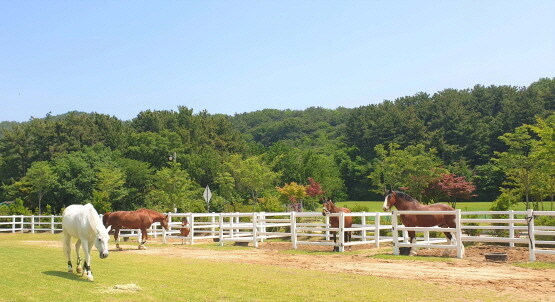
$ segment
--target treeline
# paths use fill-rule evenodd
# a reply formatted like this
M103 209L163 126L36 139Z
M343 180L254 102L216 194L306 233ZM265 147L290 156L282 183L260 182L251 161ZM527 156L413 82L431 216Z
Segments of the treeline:
M34 118L24 123L2 123L0 138L0 201L17 200L19 208L55 212L72 203L92 202L101 210L121 210L148 207L161 210L202 211L283 210L284 200L276 188L293 183L308 185L310 177L320 185L326 196L338 200L375 200L384 188L404 188L434 202L439 197L424 194L426 187L445 176L460 177L475 185L474 200L493 200L508 193L500 188L511 188L512 200L544 199L555 191L522 187L511 178L508 166L498 161L506 154L524 152L523 156L549 151L549 142L554 136L541 137L553 126L552 118L555 107L555 79L543 78L527 87L497 86L484 87L480 85L464 90L447 89L431 95L422 93L353 109L341 108L334 109L310 108L301 111L269 109L232 116L210 114L205 111L195 114L188 107L179 107L177 111L144 111L128 122L104 114L71 112L63 115ZM519 130L529 136L519 138L528 149L518 151L511 141ZM213 192L213 199L208 206L203 202L202 192L207 184ZM543 178L552 177L552 170L542 171ZM399 171L404 177L396 177L389 171ZM535 165L549 159L542 155ZM531 125L523 131L520 127L525 124Z

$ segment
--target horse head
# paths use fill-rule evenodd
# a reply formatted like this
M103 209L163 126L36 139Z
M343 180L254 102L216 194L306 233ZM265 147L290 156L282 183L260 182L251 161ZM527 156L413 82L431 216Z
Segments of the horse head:
M169 216L167 215L165 215L164 219L160 222L162 226L165 230L169 230Z
M108 247L109 235L108 233L111 227L110 225L107 229L103 230L99 230L97 231L97 235L95 241L95 246L99 252L99 255L101 259L107 258L109 253L108 251Z
M332 213L333 202L332 204L331 200L328 200L323 202L323 208L322 215L325 216L331 213Z
M397 199L396 192L390 189L388 194L385 197L385 199L383 205L383 211L389 211L394 204L396 203Z

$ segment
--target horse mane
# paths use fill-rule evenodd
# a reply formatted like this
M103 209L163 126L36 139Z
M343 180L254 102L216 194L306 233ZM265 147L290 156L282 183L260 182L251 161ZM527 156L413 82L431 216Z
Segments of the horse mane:
M400 198L406 201L417 202L418 202L417 200L408 194L403 192L397 191L395 191L395 194ZM389 196L393 193L391 193L387 195Z
M87 203L84 207L86 212L87 218L88 221L90 226L95 232L99 232L103 230L106 230L102 221L99 216L99 215L92 205L93 204Z

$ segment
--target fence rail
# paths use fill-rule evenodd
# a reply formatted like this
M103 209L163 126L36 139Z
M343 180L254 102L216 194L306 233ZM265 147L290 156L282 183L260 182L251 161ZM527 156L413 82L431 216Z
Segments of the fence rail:
M555 237L555 226L546 226L536 225L535 218L545 216L555 216L555 211L481 211L463 212L456 210L443 212L433 211L394 211L390 213L376 212L334 213L324 217L320 212L240 213L169 213L169 230L164 230L159 223L154 223L148 231L148 235L154 237L162 237L164 244L170 238L181 239L183 243L193 244L198 240L213 240L223 245L227 242L247 242L257 247L259 243L272 238L286 238L290 240L294 249L301 245L335 246L340 251L344 251L345 247L363 244L371 244L379 247L381 243L392 242L395 254L399 254L399 249L403 247L454 249L460 259L464 256L464 242L485 242L508 243L511 248L517 244L528 245L530 262L535 260L537 254L548 254L555 255ZM13 215L0 217L0 232L47 232L54 233L62 231L61 216L55 215L30 216ZM421 227L407 227L401 224L398 218L399 214L427 215L438 213L455 216L457 228ZM448 245L446 238L434 238L430 236L437 232L451 232L454 236L453 244ZM140 230L121 230L120 237L141 237ZM414 231L420 234L415 242L408 242L407 232ZM343 217L351 216L357 223L348 228L344 224ZM329 216L339 218L339 226L335 228L330 227ZM351 241L346 243L345 232L351 232ZM332 233L336 231L336 242L332 241Z

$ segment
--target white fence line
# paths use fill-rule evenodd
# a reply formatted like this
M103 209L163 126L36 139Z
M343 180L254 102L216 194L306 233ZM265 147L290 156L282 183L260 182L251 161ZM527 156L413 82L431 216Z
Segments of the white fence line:
M463 212L457 210L440 213L455 216L458 228L438 228L406 227L399 223L396 215L403 214L425 215L438 214L438 211L394 211L390 213L377 212L333 213L325 217L319 212L243 213L168 213L170 219L169 230L163 230L159 223L154 223L148 231L149 236L162 237L164 244L170 238L181 239L183 243L194 244L196 240L211 239L223 246L227 242L247 242L257 247L259 243L271 238L290 238L293 248L297 249L299 245L335 246L340 251L344 251L346 246L362 244L372 244L378 247L385 242L393 242L394 254L399 254L400 247L418 247L452 249L457 250L457 257L463 257L464 249L463 242L487 242L508 243L511 248L516 244L527 244L530 252L529 261L534 261L537 254L555 254L555 249L549 249L542 246L555 246L555 226L536 226L534 216L555 216L555 211L481 211ZM61 216L55 215L30 216L13 215L0 217L0 232L52 232L61 232ZM430 232L448 232L455 233L454 245L445 245L446 240L442 238L430 238ZM496 236L480 236L463 235L464 231L468 232L480 230L497 233ZM139 230L121 230L120 237L137 237L141 235ZM349 228L345 227L343 219L348 216L360 219L360 223L354 224ZM415 243L408 242L407 231L415 231L424 235L418 237ZM339 228L331 228L329 221L330 216L339 218ZM351 242L345 242L345 232L351 232ZM337 232L337 243L332 241L332 232ZM180 235L182 229L190 230L187 236ZM189 222L183 227L181 222L185 218ZM507 232L508 236L501 236L500 232ZM379 231L387 232L392 234L382 235ZM472 215L485 217L467 217ZM509 218L499 218L505 215ZM541 236L548 238L535 238Z

